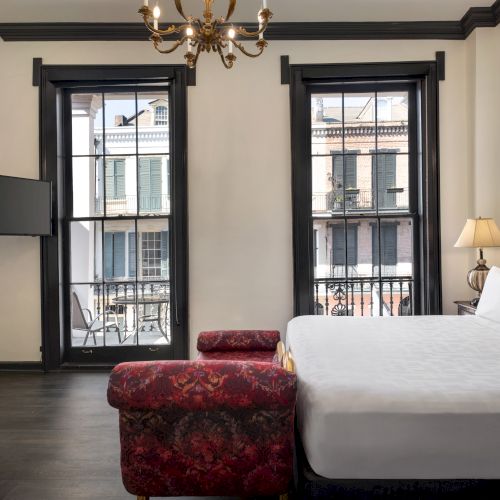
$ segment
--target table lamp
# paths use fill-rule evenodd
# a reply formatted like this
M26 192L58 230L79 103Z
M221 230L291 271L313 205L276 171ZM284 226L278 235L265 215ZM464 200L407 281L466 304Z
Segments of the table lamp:
M475 268L469 271L467 278L468 284L473 290L477 291L480 298L489 270L483 255L483 249L489 247L500 247L500 230L494 220L490 218L483 218L479 217L478 219L468 219L455 247L470 248L479 248L479 259ZM473 305L478 305L479 297L470 302Z

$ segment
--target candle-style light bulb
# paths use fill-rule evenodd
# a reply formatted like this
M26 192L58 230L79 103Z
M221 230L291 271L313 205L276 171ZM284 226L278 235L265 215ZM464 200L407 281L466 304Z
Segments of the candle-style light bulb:
M268 7L267 0L263 0L262 7L263 9L267 9Z
M193 28L189 26L189 27L186 28L186 34L188 37L192 37L194 33L194 32Z
M161 15L161 10L158 5L156 5L153 10L153 16L157 21L160 17Z
M235 30L232 27L228 32L228 36L230 39L234 39L236 34Z
M147 7L148 7L149 3L148 0L144 0L143 3L144 6Z

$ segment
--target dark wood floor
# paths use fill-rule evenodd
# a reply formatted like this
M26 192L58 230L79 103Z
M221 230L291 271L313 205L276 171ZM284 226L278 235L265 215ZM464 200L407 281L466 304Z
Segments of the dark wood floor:
M118 411L108 406L106 399L107 374L95 373L27 374L13 373L0 373L0 500L125 500L134 498L126 492L122 484L119 465Z

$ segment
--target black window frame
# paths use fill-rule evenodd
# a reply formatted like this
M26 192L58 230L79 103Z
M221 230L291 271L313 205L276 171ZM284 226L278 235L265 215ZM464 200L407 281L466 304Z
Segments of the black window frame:
M170 182L172 187L171 198L172 215L169 230L171 241L170 251L173 260L171 282L171 327L172 343L167 357L171 359L188 359L188 257L187 222L187 95L188 73L185 65L106 65L102 66L60 65L46 65L41 67L40 96L40 179L52 182L53 196L53 212L56 216L53 225L53 236L41 238L42 310L42 360L45 371L56 370L81 364L77 359L69 355L71 351L66 345L64 331L69 327L69 309L61 307L65 299L65 286L69 275L68 260L64 258L62 240L68 237L64 225L68 176L65 172L66 165L65 148L65 132L71 128L64 121L71 113L64 113L65 101L65 91L69 89L93 90L100 85L126 89L131 86L147 85L150 92L153 84L169 86L171 99L171 123L175 124L170 133L172 170ZM114 365L118 361L158 359L158 351L150 346L141 346L140 352L109 347L106 354L92 356L90 363L101 367Z
M420 256L415 263L418 280L415 284L414 299L414 314L441 314L442 310L439 192L439 133L438 129L439 87L436 61L417 62L338 64L291 65L290 70L293 229L294 271L294 312L295 316L315 314L313 289L314 273L311 243L312 239L313 221L311 210L312 203L311 131L312 123L310 98L313 93L326 91L332 92L339 84L346 90L351 83L357 90L359 84L373 85L379 90L386 84L389 88L394 84L408 84L414 87L419 103L416 113L421 132L417 145L421 165L416 169L418 192L410 192L410 205L416 209L415 219L418 223L418 231L414 231L414 255Z

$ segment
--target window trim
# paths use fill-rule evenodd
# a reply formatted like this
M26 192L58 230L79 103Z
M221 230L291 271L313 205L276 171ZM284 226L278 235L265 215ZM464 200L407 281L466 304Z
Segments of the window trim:
M64 276L68 276L67 263L63 263L62 238L67 237L63 226L64 212L64 185L67 180L64 176L64 138L62 134L65 128L62 122L64 104L63 91L70 88L87 89L98 85L135 85L139 89L141 84L169 82L171 95L171 116L176 126L171 132L172 149L171 164L176 166L171 175L171 185L175 187L171 193L172 223L170 231L176 235L171 237L174 244L170 249L174 261L171 278L172 286L176 291L172 303L173 359L188 359L188 308L187 169L187 67L183 65L46 65L41 67L40 104L40 179L52 182L54 229L52 237L41 237L42 356L44 371L57 370L65 366L66 354L64 342L64 329L67 325L67 315L62 316L60 307L64 299ZM148 353L145 345L144 356L154 358L154 352ZM115 363L104 362L104 366L111 366ZM125 354L123 361L129 360Z
M441 314L442 310L439 192L439 132L438 128L439 90L436 60L419 62L340 64L290 65L291 130L294 273L294 314L299 315L314 314L314 302L310 287L314 277L314 272L311 248L312 228L311 208L312 204L311 148L309 132L311 128L311 118L309 97L311 89L328 88L331 92L337 84L347 88L355 82L375 83L379 89L398 82L414 82L422 104L417 111L422 127L422 141L417 145L422 153L422 165L417 182L421 187L418 199L410 193L410 206L417 207L421 224L420 237L414 242L416 255L421 255L421 261L414 264L419 266L420 277L417 314Z

